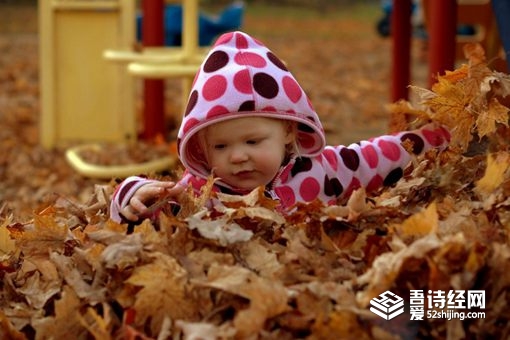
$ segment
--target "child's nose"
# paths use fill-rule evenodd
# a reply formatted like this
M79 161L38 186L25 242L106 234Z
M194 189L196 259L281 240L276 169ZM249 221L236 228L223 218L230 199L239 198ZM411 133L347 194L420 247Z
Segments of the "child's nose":
M233 163L240 163L246 161L248 158L248 156L246 152L241 148L236 148L232 150L230 157L230 161Z

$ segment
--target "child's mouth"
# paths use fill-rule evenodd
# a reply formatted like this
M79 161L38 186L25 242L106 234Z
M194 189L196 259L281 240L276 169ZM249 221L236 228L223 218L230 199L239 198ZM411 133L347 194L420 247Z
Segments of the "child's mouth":
M251 177L253 173L253 171L251 170L243 170L245 171L241 171L237 172L234 174L236 177L243 178Z

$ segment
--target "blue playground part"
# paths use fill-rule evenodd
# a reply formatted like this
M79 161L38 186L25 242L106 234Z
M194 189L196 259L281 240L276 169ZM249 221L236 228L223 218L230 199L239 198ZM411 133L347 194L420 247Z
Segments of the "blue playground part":
M223 33L239 29L241 28L244 11L244 4L241 2L235 2L227 7L216 17L209 16L200 12L198 20L199 32L199 46L207 46L211 45L215 38ZM166 5L164 9L164 46L181 46L182 29L183 25L183 9L181 5ZM138 14L136 20L137 20L136 31L138 41L142 41L142 26L143 14Z

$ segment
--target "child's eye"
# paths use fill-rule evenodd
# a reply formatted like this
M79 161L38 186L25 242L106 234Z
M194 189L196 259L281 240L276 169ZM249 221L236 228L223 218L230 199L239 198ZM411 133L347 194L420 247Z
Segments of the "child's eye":
M216 144L215 146L214 144L214 149L219 150L221 150L225 148L227 146L224 144Z
M251 145L255 145L259 143L261 141L259 140L248 140L247 139L246 144Z

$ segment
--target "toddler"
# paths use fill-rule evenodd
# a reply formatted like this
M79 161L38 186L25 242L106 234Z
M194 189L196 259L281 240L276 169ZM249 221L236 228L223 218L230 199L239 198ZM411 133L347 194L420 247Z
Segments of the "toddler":
M185 170L183 177L176 183L142 178L137 176L129 177L120 184L113 196L111 204L111 218L119 222L135 221L147 216L148 206L159 197L175 201L179 193L191 185L197 194L212 173L216 179L215 190L232 194L245 194L260 186L264 186L267 194L278 201L283 212L298 202L309 202L318 198L329 205L347 197L356 189L362 187L369 191L394 183L402 177L404 168L411 161L411 155L402 145L408 140L414 154L418 155L432 148L445 148L450 136L448 131L441 127L429 125L417 130L383 136L348 146L326 146L324 131L318 116L304 91L282 61L259 41L243 32L230 32L219 37L202 64L195 78L178 135L178 153Z

